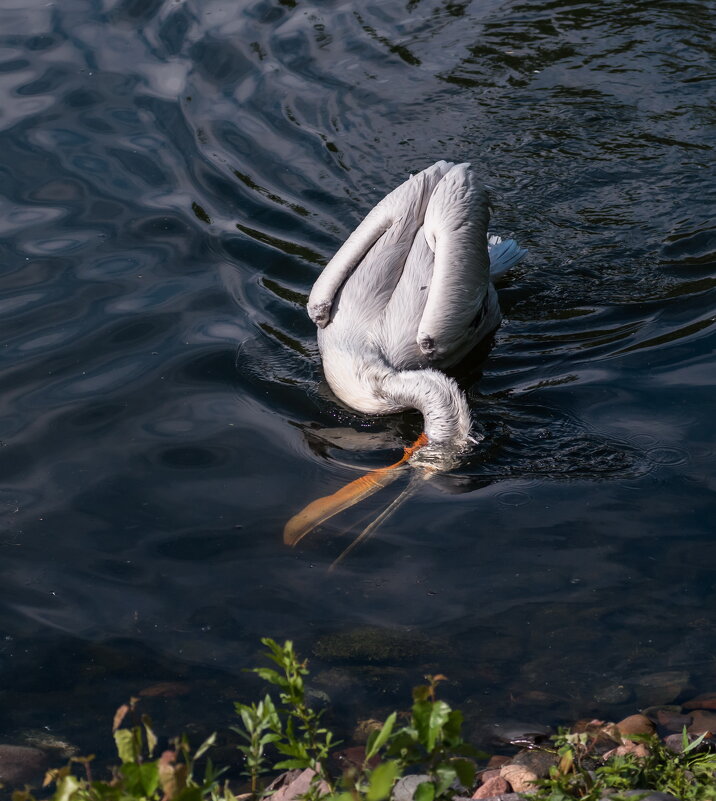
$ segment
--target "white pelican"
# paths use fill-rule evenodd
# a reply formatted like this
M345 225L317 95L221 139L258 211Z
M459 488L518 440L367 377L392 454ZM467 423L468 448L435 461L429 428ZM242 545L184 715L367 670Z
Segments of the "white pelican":
M411 459L424 467L423 478L436 469L446 469L455 463L455 456L470 443L471 419L466 397L455 381L439 370L456 364L500 324L501 314L490 276L508 269L527 253L513 241L488 235L489 196L469 165L440 161L404 182L377 204L345 242L314 283L308 302L308 314L318 327L318 343L328 384L341 402L365 414L388 414L416 408L424 417L424 432L397 463L363 476L332 495L316 500L286 523L283 541L293 546L311 529L390 482L398 472L395 468ZM358 539L363 539L396 506L395 502Z

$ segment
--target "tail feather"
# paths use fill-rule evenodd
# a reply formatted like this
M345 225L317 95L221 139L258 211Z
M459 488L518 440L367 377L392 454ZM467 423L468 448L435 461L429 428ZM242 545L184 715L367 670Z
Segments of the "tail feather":
M511 239L502 240L500 236L490 235L488 242L488 249L490 261L490 276L493 280L499 278L509 269L519 262L528 252L526 249L520 247L515 240Z

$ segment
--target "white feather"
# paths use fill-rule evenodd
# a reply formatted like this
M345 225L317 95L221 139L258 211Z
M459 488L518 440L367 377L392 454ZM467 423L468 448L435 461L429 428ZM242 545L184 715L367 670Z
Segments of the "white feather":
M332 259L314 285L309 300L309 314L319 327L318 342L328 383L341 401L366 414L385 414L411 408L420 409L425 421L425 432L432 447L462 448L470 441L470 417L466 398L455 382L436 369L455 364L499 324L500 310L489 272L501 274L526 254L514 241L488 235L489 197L469 166L441 161L411 178L387 195L366 217Z

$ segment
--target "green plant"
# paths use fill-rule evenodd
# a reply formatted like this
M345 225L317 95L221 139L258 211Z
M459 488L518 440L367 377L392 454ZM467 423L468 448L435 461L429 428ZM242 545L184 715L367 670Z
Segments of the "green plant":
M259 790L258 781L260 774L266 772L267 766L263 750L270 744L284 757L271 765L271 770L310 769L315 773L308 796L316 798L326 794L320 790L321 784L332 793L334 789L333 781L326 767L327 758L337 743L333 734L321 724L322 711L313 710L306 700L304 677L308 672L305 661L298 661L292 641L286 641L282 646L268 637L261 640L268 650L267 656L280 668L255 668L254 672L266 681L279 688L280 707L276 707L268 694L260 705L252 706L237 704L236 708L244 727L235 729L248 740L248 745L240 747L245 755L254 795Z
M328 757L339 741L322 723L322 713L313 709L306 699L305 677L309 672L305 661L299 661L290 640L281 645L265 638L268 656L278 668L256 668L255 673L279 689L279 704L268 694L258 703L235 705L241 723L236 728L246 743L238 746L245 757L245 773L251 781L251 793L257 800L269 796L262 786L262 776L292 768L311 769L310 782L304 801L387 801L398 778L413 770L427 775L415 792L415 801L448 801L459 790L472 790L475 774L474 759L486 756L468 746L461 737L462 715L436 696L444 675L427 676L427 684L414 688L411 712L404 726L395 711L368 737L362 762L346 769L339 778L329 774ZM716 797L716 756L704 734L692 740L684 728L680 753L671 752L656 736L623 738L615 725L594 723L581 733L559 732L547 748L559 761L529 797L534 801L597 801L608 795L612 801L627 801L626 791L635 790L668 792L684 801L714 801ZM202 779L195 778L197 760L205 756L215 740L213 734L193 752L185 735L172 740L172 747L154 759L157 741L150 718L139 712L137 699L133 699L116 712L112 732L121 764L113 769L110 781L95 781L91 771L92 757L71 759L67 765L48 774L45 785L56 784L50 801L237 801L227 785L219 782L221 774L207 757ZM12 801L36 801L30 790L14 792ZM74 773L78 766L84 775Z
M247 740L247 745L242 745L238 748L244 753L246 768L245 775L249 776L251 781L251 791L255 796L258 792L260 776L269 769L266 753L266 746L281 739L281 723L271 697L267 694L263 700L249 705L242 704L237 702L234 707L241 719L243 726L231 728Z
M210 759L206 760L203 780L197 780L194 775L196 761L202 757L215 742L215 735L211 735L193 753L184 735L173 740L171 749L166 750L158 759L152 759L157 743L150 718L137 710L138 699L132 698L129 703L117 709L113 724L113 736L121 764L113 769L110 781L94 781L90 767L93 757L71 758L67 765L48 772L43 786L57 785L51 801L236 801L233 795L226 787L220 788L218 780L222 772L215 770ZM35 796L28 790L13 792L12 801L36 801ZM77 776L72 770L77 765L82 765L85 776ZM131 718L131 726L121 727L126 718Z
M257 674L280 689L280 707L275 706L269 694L257 705L236 704L243 725L236 729L248 743L240 747L246 758L246 773L250 776L253 794L261 794L258 777L270 769L310 768L314 773L309 797L330 796L341 801L355 801L363 797L368 801L382 801L389 796L395 782L409 768L419 766L430 777L416 790L416 801L441 801L452 796L456 782L471 788L475 773L475 764L467 757L480 755L464 743L461 734L463 715L435 696L437 688L444 676L427 676L428 684L414 688L410 723L396 729L397 713L392 713L378 730L372 732L367 741L363 763L347 769L338 783L334 781L326 767L327 758L337 742L333 734L321 724L321 713L314 710L306 703L304 677L308 672L306 664L297 659L292 642L288 641L281 645L268 638L261 640L268 650L268 657L280 668L257 668ZM267 761L266 750L269 745L285 758L271 764Z
M657 791L669 793L684 801L713 801L716 797L716 754L712 752L700 752L706 733L691 741L685 727L682 733L681 753L675 753L669 749L655 736L633 736L624 740L612 724L577 734L561 731L553 740L560 763L550 771L550 777L539 782L537 792L531 796L535 801L567 801L574 798L583 801L597 801L608 794L613 801L621 801L627 797L621 794L631 790ZM603 759L598 756L597 745L611 739L613 745L623 744L622 753Z

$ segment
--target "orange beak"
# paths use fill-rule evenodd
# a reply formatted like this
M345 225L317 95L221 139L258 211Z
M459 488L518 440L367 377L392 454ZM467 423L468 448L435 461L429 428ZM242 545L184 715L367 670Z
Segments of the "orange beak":
M399 476L400 471L395 469L406 463L416 451L428 443L427 437L423 432L411 447L405 447L403 457L392 465L374 470L349 483L331 495L320 498L312 502L287 522L284 528L283 538L286 545L295 546L303 537L317 526L386 486Z

